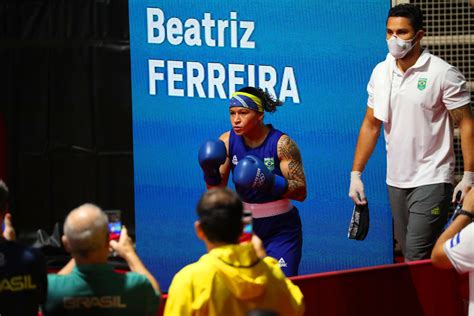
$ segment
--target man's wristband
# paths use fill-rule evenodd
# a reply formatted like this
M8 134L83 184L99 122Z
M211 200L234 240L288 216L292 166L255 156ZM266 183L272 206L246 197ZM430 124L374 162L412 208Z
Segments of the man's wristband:
M472 222L473 220L474 222L474 213L469 212L464 210L459 210L455 218L459 216L460 215L464 215L470 218Z

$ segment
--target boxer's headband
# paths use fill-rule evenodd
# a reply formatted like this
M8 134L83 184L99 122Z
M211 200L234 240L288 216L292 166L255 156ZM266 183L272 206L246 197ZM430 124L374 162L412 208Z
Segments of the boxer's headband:
M259 112L263 113L264 111L264 107L263 107L261 99L251 94L245 92L241 92L237 91L232 96L230 100L230 106L228 107L242 107Z

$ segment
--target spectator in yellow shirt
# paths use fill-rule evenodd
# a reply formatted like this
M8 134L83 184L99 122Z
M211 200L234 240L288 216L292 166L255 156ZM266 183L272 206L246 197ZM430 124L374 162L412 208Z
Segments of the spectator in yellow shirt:
M303 296L299 288L286 278L279 266L277 260L266 256L261 241L254 235L251 243L239 244L239 238L242 232L243 225L242 221L243 207L236 194L228 189L219 188L210 190L204 194L198 203L197 210L198 219L195 223L196 234L206 245L208 253L204 255L196 262L185 267L175 275L169 290L169 295L165 309L165 316L172 315L244 315L255 308L272 310L282 315L302 315L304 311Z

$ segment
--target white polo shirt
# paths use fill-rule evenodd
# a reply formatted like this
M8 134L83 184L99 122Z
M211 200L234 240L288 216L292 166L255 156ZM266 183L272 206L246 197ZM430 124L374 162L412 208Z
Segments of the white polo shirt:
M474 224L471 223L443 245L444 251L452 264L459 273L469 272L469 315L474 316Z
M375 78L379 78L385 70L388 76L387 63L394 63L390 66L393 71L392 75L388 121L384 123L384 132L387 154L387 176L386 181L388 185L400 188L409 188L438 183L452 183L454 170L453 127L448 111L470 103L470 96L464 76L454 67L425 50L414 65L403 74L398 68L394 58L388 58L375 67L368 85L368 106L372 108L377 107L374 101Z

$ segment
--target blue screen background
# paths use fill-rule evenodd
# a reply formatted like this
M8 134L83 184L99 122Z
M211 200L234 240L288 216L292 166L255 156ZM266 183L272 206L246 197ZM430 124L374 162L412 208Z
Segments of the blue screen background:
M270 65L280 73L285 66L293 67L301 103L294 103L291 98L274 114L266 114L265 121L290 135L297 143L302 154L307 181L308 197L303 203L295 202L302 218L304 244L300 273L304 274L391 263L393 259L392 223L385 182L386 168L384 142L380 140L366 168L363 178L370 205L371 217L370 230L365 242L347 239L347 232L353 205L348 196L349 178L358 131L365 112L367 98L366 87L373 67L384 58L387 52L385 40L385 21L390 1L373 0L355 1L344 0L332 1L230 1L206 0L193 2L180 0L166 2L129 0L130 21L133 107L134 161L137 247L139 254L166 291L174 274L184 266L198 259L206 250L203 243L194 235L195 205L206 186L196 157L200 144L207 139L215 139L230 128L227 100L193 97L168 96L166 81L157 82L157 95L149 95L148 59L206 63ZM255 21L255 29L251 38L256 44L256 49L177 45L148 43L146 11L148 7L158 7L165 13L165 19L176 17L183 21L189 18L202 19L205 12L210 12L214 19L228 19L231 11L238 12L238 20ZM184 73L184 81L175 85L186 89Z

